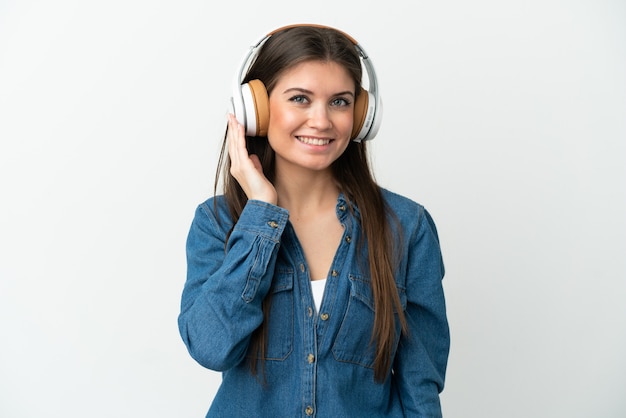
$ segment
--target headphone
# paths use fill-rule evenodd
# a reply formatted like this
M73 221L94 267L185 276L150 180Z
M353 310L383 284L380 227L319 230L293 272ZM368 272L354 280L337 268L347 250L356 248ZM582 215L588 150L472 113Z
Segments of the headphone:
M293 27L306 26L331 29L336 30L345 36L351 41L360 57L368 78L368 90L361 88L354 103L354 121L351 139L356 142L373 139L377 133L382 119L382 103L378 91L378 85L375 71L372 63L362 47L355 39L343 32L327 26L312 24L295 24L281 27L267 34L247 51L236 75L231 100L231 109L239 123L244 127L246 136L266 136L269 123L269 96L263 82L257 79L241 84L244 78L255 59L262 45L274 34Z

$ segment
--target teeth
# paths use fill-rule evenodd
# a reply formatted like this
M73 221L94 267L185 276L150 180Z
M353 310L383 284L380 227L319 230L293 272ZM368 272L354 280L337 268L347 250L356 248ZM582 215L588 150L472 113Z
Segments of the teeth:
M298 140L306 144L313 145L318 145L318 146L322 145L326 145L330 143L330 139L324 139L305 137L298 137Z

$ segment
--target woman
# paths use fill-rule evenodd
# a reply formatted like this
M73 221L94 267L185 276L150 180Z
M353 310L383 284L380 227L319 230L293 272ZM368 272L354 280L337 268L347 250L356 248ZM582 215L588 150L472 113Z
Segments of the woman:
M224 192L198 206L187 240L188 275L183 292L179 322L180 333L192 357L206 368L223 371L223 380L206 417L441 417L439 394L443 389L449 346L449 336L442 285L444 270L436 228L423 206L376 185L368 163L366 141L375 135L380 118L379 98L371 91L376 82L372 65L356 41L339 30L315 25L295 25L272 32L255 47L243 64L233 97L235 113L229 115L221 159ZM362 90L362 61L368 72L370 92Z

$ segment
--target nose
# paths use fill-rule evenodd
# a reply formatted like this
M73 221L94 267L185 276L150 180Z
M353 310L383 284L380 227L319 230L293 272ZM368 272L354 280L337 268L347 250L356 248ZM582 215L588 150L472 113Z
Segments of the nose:
M331 115L327 106L323 102L318 102L310 107L309 117L308 121L308 125L319 130L329 129L332 125Z

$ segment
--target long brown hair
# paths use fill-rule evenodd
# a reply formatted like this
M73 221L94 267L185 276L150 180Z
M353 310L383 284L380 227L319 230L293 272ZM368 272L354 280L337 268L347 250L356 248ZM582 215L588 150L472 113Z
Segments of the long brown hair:
M367 245L368 259L375 310L371 341L377 345L374 363L374 376L377 381L385 381L391 366L391 355L396 337L395 311L400 322L402 332L406 332L407 326L394 278L396 263L393 255L401 253L394 246L401 241L394 238L390 222L393 216L386 206L380 189L375 180L371 170L365 142L359 143L351 141L346 150L332 165L332 171L341 191L360 210L363 233L361 245ZM339 31L329 28L305 25L292 27L275 33L266 41L242 82L258 79L264 83L269 95L284 71L299 63L306 61L331 61L342 65L354 79L356 93L361 90L362 68L360 58L351 40ZM230 160L226 152L226 144L224 140L219 161L215 183L215 193L217 194L219 179L223 179L224 192L232 219L236 223L247 201L244 191L230 173ZM267 318L270 300L268 296L263 303L265 321L253 335L249 351L251 372L256 375L258 359L263 367L267 340ZM271 183L275 177L274 153L265 137L245 138L249 154L258 154L264 173Z

